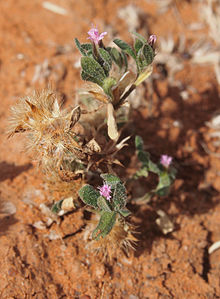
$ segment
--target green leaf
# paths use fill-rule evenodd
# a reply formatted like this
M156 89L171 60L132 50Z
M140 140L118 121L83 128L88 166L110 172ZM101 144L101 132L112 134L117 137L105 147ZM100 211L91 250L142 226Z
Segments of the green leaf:
M110 69L111 71L112 63L112 59L110 55L105 49L101 48L99 48L99 54L104 62L103 66L107 73L108 76Z
M101 66L94 58L90 57L82 57L81 60L81 64L83 72L94 79L96 79L99 85L102 85L102 83L106 77L105 73L102 67Z
M156 189L157 194L160 190L161 193L161 190L165 188L165 189L169 188L172 182L170 178L169 173L165 171L164 171L160 173L159 176L159 182L156 188Z
M112 187L114 187L119 183L121 183L121 180L116 176L115 175L106 173L107 174L102 174L100 175L103 180L109 185Z
M145 43L146 45L147 41L143 36L136 32L130 32L137 37L144 45Z
M112 97L112 87L117 83L116 79L111 77L107 77L104 81L102 87L105 93L111 97Z
M90 51L92 50L92 44L88 43L84 43L86 44L81 44L81 47L83 50Z
M114 210L117 211L118 211L124 208L126 204L127 199L126 190L123 184L121 183L117 183L117 185L115 186L112 198L112 202L114 206Z
M118 68L122 68L123 64L123 58L121 54L118 50L114 48L110 48L110 54L115 63L120 67Z
M123 50L121 53L123 60L123 64L125 69L124 72L126 72L128 68L128 62L126 54L125 54Z
M115 223L116 219L116 212L102 212L101 215L99 222L97 226L93 232L92 237L93 239L98 240L99 240L101 236L103 238L108 234L109 234L113 227Z
M137 54L138 52L143 46L143 42L138 39L136 39L134 44L134 48L136 52Z
M100 196L100 193L94 189L91 185L85 185L78 191L79 196L84 203L95 208L99 208L98 207L97 201Z
M76 38L74 39L75 41L76 46L80 52L83 56L87 56L87 55L80 43L78 39Z
M148 171L147 167L141 167L141 169L140 169L135 173L134 177L135 179L141 177L148 177L149 172Z
M137 150L143 150L144 143L142 138L138 135L136 135L135 138L135 146Z
M165 187L157 190L156 193L158 196L167 196L169 194L170 186L169 187Z
M102 81L98 80L98 79L91 76L86 73L86 72L82 71L81 74L81 76L82 80L87 81L89 81L97 84L101 86L102 86Z
M124 209L119 210L119 213L124 217L126 217L130 215L132 213L127 209L126 208Z
M125 42L119 39L114 39L114 41L113 42L120 48L129 55L135 59L136 59L136 56L131 46Z
M148 65L152 63L155 56L154 50L153 49L149 44L145 44L147 45L144 45L143 50L143 54L145 58L146 65Z
M54 204L51 209L52 212L56 214L58 214L61 209L62 204L63 200L60 200Z
M140 150L139 152L138 150L138 155L137 155L140 162L142 162L143 166L148 166L150 159L149 161L150 157L150 154L147 152Z
M154 173L159 175L160 174L160 170L158 166L156 166L158 165L154 163L150 160L149 159L148 167L149 171L153 172Z
M106 200L103 196L100 196L97 200L98 207L102 210L108 212L112 212L112 211Z

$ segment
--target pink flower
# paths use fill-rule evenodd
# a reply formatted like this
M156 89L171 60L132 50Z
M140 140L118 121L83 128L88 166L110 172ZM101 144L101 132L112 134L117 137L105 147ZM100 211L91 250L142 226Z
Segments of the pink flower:
M108 32L104 32L99 34L99 33L98 29L93 27L94 28L91 28L88 32L89 37L87 38L89 39L95 43L96 44L98 44L100 40L102 40L107 33Z
M160 163L166 168L168 168L172 162L172 160L173 158L167 155L162 155L160 159Z
M100 187L98 187L100 194L100 195L104 197L108 200L112 199L111 198L111 194L110 196L111 190L111 186L107 185L109 184L104 183L104 185Z
M157 39L156 35L150 35L149 40L148 38L148 42L152 47L154 45Z

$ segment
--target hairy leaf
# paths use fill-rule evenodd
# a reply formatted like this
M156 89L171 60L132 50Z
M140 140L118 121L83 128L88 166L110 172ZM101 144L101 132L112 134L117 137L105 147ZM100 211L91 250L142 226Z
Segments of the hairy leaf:
M93 232L92 237L93 239L98 240L99 240L101 236L103 238L108 234L109 234L113 227L115 223L116 219L116 212L107 212L105 211L101 213L101 216L98 225Z
M78 191L79 196L84 203L95 208L99 208L98 207L97 201L100 196L100 193L91 186L89 185L85 185Z
M120 48L129 55L135 59L136 59L136 56L131 46L125 42L119 39L114 39L114 41L113 42Z
M117 183L121 183L121 180L116 176L115 175L106 173L107 174L102 174L100 175L103 180L109 185L114 188L115 187Z

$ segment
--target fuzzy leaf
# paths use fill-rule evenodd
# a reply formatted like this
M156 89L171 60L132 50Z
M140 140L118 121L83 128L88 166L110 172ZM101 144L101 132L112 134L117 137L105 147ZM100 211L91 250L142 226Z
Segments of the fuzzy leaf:
M110 54L115 63L120 67L118 68L122 68L123 64L123 60L124 60L122 57L121 53L116 49L114 48L110 48Z
M121 53L121 55L123 59L123 64L125 69L124 72L126 72L128 68L128 62L126 54L125 54L123 50Z
M80 52L83 56L87 56L87 55L80 43L78 39L76 38L74 39L76 46Z
M60 200L54 204L51 209L52 212L56 214L58 214L61 209L61 208L63 201L64 200Z
M100 196L97 200L98 207L103 211L109 212L113 212L112 211L106 200L103 196Z
M143 140L140 136L136 135L135 138L135 146L137 150L143 150L143 146L144 144Z
M86 44L81 44L81 48L84 50L88 51L92 51L92 44L88 43L84 43Z
M99 222L97 226L93 232L92 237L93 239L98 240L99 240L101 236L103 238L108 234L109 234L113 227L115 223L116 219L116 212L102 212L101 215Z
M138 151L138 157L139 161L144 165L142 166L148 166L150 157L149 153L144 151Z
M148 167L149 171L150 171L156 174L160 175L160 170L158 166L156 166L158 165L154 163L150 160L149 159Z
M137 54L139 51L143 46L143 42L138 39L136 39L134 44L134 48Z
M153 70L153 69L152 65L150 65L145 68L147 69L143 69L143 70L139 75L137 79L134 84L134 85L138 86L140 84L150 76Z
M103 66L107 73L107 76L110 70L111 70L112 64L112 59L110 55L107 51L102 48L99 48L99 53L101 57L104 62Z
M97 201L100 196L100 193L93 188L93 187L89 185L85 185L78 191L79 196L84 203L95 208L99 208L98 207Z
M148 43L147 42L147 41L143 36L136 32L130 32L138 38L138 40L139 40L144 44Z
M117 183L121 183L121 180L116 176L115 175L106 173L107 174L102 174L100 175L103 180L110 186L114 188L117 184Z
M170 178L169 173L168 173L164 171L165 172L161 172L159 176L159 182L156 188L156 192L157 194L162 196L167 195L167 193L169 190L169 188L172 182Z
M114 41L113 42L120 48L129 55L135 59L136 59L136 56L131 46L125 42L119 39L114 39Z
M98 80L98 79L91 76L86 73L87 72L82 71L81 74L81 76L82 80L87 81L89 81L97 84L101 86L102 85L102 81Z
M106 77L105 73L102 67L101 66L94 58L90 57L82 57L81 60L81 64L83 72L84 73L88 75L88 76L93 78L97 80L99 85L102 85L102 83Z
M121 183L119 183L115 186L114 191L112 198L112 201L114 206L114 210L117 211L118 211L124 208L126 204L127 199L126 190L123 184Z
M126 217L130 215L132 213L127 209L126 208L124 209L119 210L119 213L124 217Z
M153 49L149 44L145 44L147 45L144 45L143 50L143 54L145 58L146 64L147 65L151 64L153 61L155 54Z
M141 167L140 170L139 170L135 173L134 178L144 177L148 177L149 171L148 173L147 167Z

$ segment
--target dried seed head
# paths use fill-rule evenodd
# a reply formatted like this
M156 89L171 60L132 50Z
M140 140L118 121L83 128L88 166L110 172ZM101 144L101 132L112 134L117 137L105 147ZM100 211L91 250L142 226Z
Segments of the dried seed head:
M78 159L82 158L83 155L80 151L80 147L79 142L76 141L76 134L71 130L78 121L80 117L80 109L78 106L70 112L65 110L61 110L55 95L51 90L44 90L38 93L36 91L31 97L22 98L18 104L12 108L12 116L10 121L11 125L9 131L9 136L19 132L27 132L28 136L27 149L34 151L34 158L46 166L48 163L48 159L53 159L54 163L58 164L61 160L66 158L71 153L73 157L75 153Z
M87 241L91 241L88 244L88 249L96 251L94 252L104 260L111 260L115 257L119 255L122 250L127 256L129 254L130 250L134 250L134 247L137 242L137 238L133 235L135 230L134 226L127 222L122 218L118 217L114 226L109 234L105 238L101 238L98 240L91 240L91 235L93 230L98 223L97 219L90 222L86 229L85 234Z

